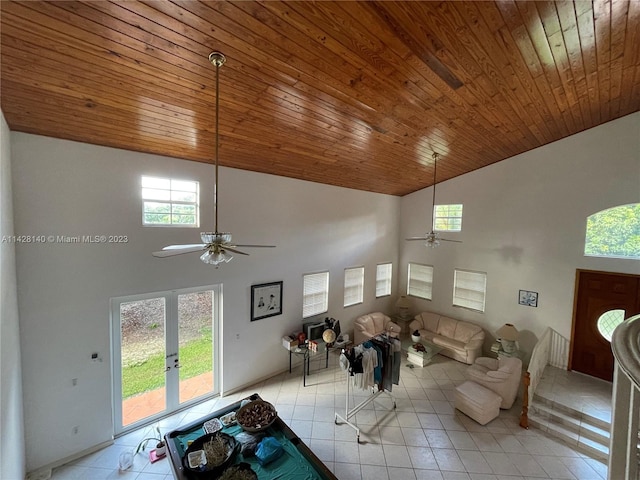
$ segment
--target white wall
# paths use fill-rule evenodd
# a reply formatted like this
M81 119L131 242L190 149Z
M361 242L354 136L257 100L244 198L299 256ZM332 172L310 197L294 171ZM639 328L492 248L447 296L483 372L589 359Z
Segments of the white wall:
M23 406L18 306L17 301L15 248L10 239L14 235L12 202L10 133L3 114L0 111L0 235L2 239L0 246L0 479L22 479L25 475L25 452L23 414Z
M19 133L12 133L16 233L27 235L128 235L127 244L22 244L17 247L18 285L23 356L27 467L29 472L109 440L112 436L109 301L110 297L221 283L224 291L223 347L223 389L230 390L288 368L288 357L280 342L281 336L300 327L302 320L302 273L330 270L330 315L340 320L345 329L357 315L375 310L390 310L396 296L375 300L375 265L380 262L393 262L396 273L400 198L225 168L220 168L219 219L221 230L231 231L238 243L275 244L277 249L250 249L251 256L236 258L218 269L202 263L196 254L158 260L150 253L172 243L199 243L199 231L213 229L212 196L213 166ZM139 182L142 174L199 180L201 188L202 229L142 228ZM251 284L284 280L283 315L249 322ZM343 309L343 269L355 265L365 265L366 287L364 304ZM99 352L104 362L90 362L91 352ZM79 426L79 434L72 435L72 426ZM72 378L78 378L78 386L72 387Z
M570 336L575 268L640 273L638 261L585 258L582 254L586 216L610 206L640 201L639 113L438 185L437 203L464 203L463 244L442 244L436 251L402 238L427 232L431 206L431 188L400 199L231 169L221 168L220 225L242 243L276 243L275 250L251 250L251 257L237 258L217 270L201 263L196 255L157 260L149 253L168 244L197 242L199 229L142 228L138 189L140 174L195 178L202 183L203 229L211 227L212 166L18 133L11 133L16 233L27 235L129 235L130 243L117 245L21 244L17 250L18 280L28 470L33 470L108 440L112 435L108 301L110 297L216 283L224 284L224 388L231 389L287 367L287 355L279 346L281 335L300 325L302 273L330 269L331 275L330 315L348 324L359 314L375 310L392 311L394 298L374 299L375 263L391 261L402 291L406 288L406 266L409 261L435 265L434 301L414 301L414 312L430 309L482 324L491 333L510 320L523 332L521 346L529 351L547 324ZM487 310L483 315L451 306L453 268L477 269L488 273ZM249 323L250 284L284 280L283 315ZM365 264L367 288L364 305L342 309L343 268ZM539 292L539 308L519 306L516 300L519 288ZM95 364L88 359L92 352L100 352L105 362ZM70 434L73 425L81 426L78 435ZM78 377L78 386L72 388L70 379Z
M521 332L521 348L528 354L546 327L551 326L568 339L571 334L576 268L640 274L640 261L634 260L596 258L583 256L586 218L595 212L618 205L640 202L640 113L636 113L440 184L436 188L436 204L463 203L463 231L442 237L463 240L463 244L442 242L436 249L429 249L420 242L401 242L400 258L402 270L400 290L406 290L406 264L410 262L434 265L434 288L432 301L413 299L415 311L431 310L478 323L491 334L484 347L488 349L498 327L507 322L513 323ZM488 272L486 310L483 314L452 306L453 273L455 268ZM432 189L428 188L402 198L400 237L417 236L428 231L432 204ZM519 289L539 292L538 308L520 306L517 302Z

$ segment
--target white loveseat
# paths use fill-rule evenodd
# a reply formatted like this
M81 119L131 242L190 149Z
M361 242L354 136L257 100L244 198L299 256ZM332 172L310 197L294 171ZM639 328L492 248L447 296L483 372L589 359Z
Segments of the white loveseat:
M354 344L358 345L374 336L378 335L382 333L387 333L391 336L398 337L401 331L401 327L395 323L391 321L390 317L380 312L376 312L374 313L366 314L359 317L354 321Z
M423 312L415 316L409 327L411 333L418 330L422 339L430 342L442 348L441 354L467 364L473 364L476 358L482 354L482 348L485 336L484 330L479 326L469 322L458 320L432 312Z

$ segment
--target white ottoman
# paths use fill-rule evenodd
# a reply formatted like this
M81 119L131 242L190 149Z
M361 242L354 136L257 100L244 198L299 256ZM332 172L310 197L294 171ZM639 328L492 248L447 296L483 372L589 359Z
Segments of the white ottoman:
M472 381L467 381L456 387L455 398L455 408L466 414L480 424L485 425L499 415L500 407L502 400L500 396L484 387Z

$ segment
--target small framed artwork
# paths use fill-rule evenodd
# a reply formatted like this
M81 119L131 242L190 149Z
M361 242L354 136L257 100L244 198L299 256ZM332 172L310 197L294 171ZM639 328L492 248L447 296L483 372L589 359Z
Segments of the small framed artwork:
M283 285L283 281L274 282L256 285L251 285L251 321L254 321L282 314Z
M519 290L519 304L522 305L534 307L537 307L538 299L538 292L535 292L523 290Z

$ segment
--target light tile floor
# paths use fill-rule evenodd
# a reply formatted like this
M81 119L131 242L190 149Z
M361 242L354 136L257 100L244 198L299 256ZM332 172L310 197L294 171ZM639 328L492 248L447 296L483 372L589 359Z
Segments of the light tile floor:
M423 368L410 368L403 361L400 384L392 389L398 407L393 411L390 399L383 394L356 415L356 420L361 429L361 443L357 443L355 431L347 425L334 423L334 411L345 413L345 375L337 366L337 356L331 356L329 368L324 370L324 361L313 364L306 388L302 386L300 365L291 373L284 373L230 396L210 400L160 421L159 426L164 433L192 421L254 392L275 405L279 414L340 480L522 480L545 479L606 480L607 467L536 429L524 430L518 426L520 407L519 403L485 426L480 425L453 408L454 388L464 380L465 365L438 355L431 364ZM51 479L89 479L167 480L172 478L169 462L165 459L151 465L146 455L137 455L132 468L124 473L117 470L119 453L127 449L134 449L141 439L153 432L153 427L147 427L116 439L112 446L54 470ZM368 394L359 392L353 399L351 406L358 404Z

